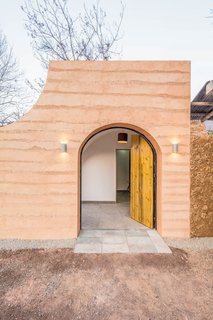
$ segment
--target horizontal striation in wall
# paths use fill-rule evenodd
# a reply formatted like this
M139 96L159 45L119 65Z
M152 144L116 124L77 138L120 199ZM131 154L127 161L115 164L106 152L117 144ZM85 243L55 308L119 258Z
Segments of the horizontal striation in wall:
M159 95L168 96L168 87L170 87L170 95L177 97L181 97L181 95L187 97L187 90L185 86L186 82L154 82L135 80L126 80L120 79L118 83L118 81L102 81L100 87L99 81L95 80L88 82L82 78L78 81L69 80L61 82L60 80L54 79L49 79L45 87L44 93L48 93L55 92L61 94L65 94L69 93L78 95L79 94L100 94L108 95L106 94L115 95L127 95L131 96L138 95L153 95L153 86L155 86L155 90L154 95Z
M189 169L190 137L189 109L190 103L190 63L186 61L91 61L54 61L50 63L47 82L41 95L33 109L17 122L7 127L0 128L0 203L1 207L0 222L0 238L48 239L71 238L77 236L79 216L78 206L79 186L78 166L79 154L79 149L84 140L94 131L103 126L114 124L128 124L142 129L152 137L159 149L161 161L158 183L159 194L158 201L158 219L160 227L159 231L162 235L185 237L189 235L189 189L190 173ZM171 153L172 143L175 139L179 144L179 154L174 157ZM68 153L64 155L60 153L60 144L63 140L68 142Z

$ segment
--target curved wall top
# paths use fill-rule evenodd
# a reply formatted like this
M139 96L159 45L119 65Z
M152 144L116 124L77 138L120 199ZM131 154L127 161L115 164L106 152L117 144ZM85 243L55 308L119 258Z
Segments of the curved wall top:
M0 216L1 238L69 238L77 235L79 220L79 149L83 142L94 132L105 126L110 127L111 124L124 124L148 133L156 143L161 151L161 161L158 168L158 218L158 229L164 236L189 236L189 165L190 151L189 146L190 124L190 63L186 61L51 61L47 81L44 89L36 104L22 119L8 126L0 128L0 203L2 215ZM63 140L68 142L68 154L60 154L60 144ZM172 142L179 142L179 154L171 155Z

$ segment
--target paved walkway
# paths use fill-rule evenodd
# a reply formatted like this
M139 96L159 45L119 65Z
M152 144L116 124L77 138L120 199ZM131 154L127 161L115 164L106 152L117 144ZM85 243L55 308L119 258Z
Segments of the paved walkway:
M130 205L128 200L129 194L119 193L120 200L116 203L82 203L82 229L75 243L74 252L79 253L155 253L171 253L171 250L160 236L156 230L152 230L137 222L130 218Z
M92 229L90 230L81 230L80 234L76 241L74 249L74 253L171 253L171 251L167 245L163 240L156 230L147 229L145 230L138 229L118 230L96 230Z

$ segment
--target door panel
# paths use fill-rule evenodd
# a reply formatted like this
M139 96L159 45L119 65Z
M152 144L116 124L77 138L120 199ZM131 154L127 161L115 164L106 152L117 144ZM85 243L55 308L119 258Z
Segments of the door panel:
M140 171L139 161L140 157L140 152L139 148L140 138L138 135L133 135L131 138L131 157L130 164L131 162L130 169L130 217L135 220L141 223L141 219L140 215L141 211L140 204L141 204L140 197L140 185L139 176L138 172Z
M142 214L142 218L141 222L146 226L150 228L153 228L153 178L153 154L152 150L150 146L144 139L140 137L140 163L141 165L139 175L140 173L141 185L141 191L140 189L141 194L142 210L141 209Z
M130 214L131 218L141 223L150 228L153 228L153 177L153 153L151 148L149 144L143 138L138 135L133 135L131 138L131 173L130 206Z

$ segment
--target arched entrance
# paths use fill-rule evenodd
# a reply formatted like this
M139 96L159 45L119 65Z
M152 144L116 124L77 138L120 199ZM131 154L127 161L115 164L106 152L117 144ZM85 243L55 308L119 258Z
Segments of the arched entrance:
M97 161L102 161L101 157L90 163L87 167L93 166L93 170L88 173L85 168L84 155L89 153L91 155L96 148L99 148L97 142L95 147L94 141L98 141L105 149L111 140L111 152L114 152L114 163L117 162L117 153L127 154L129 149L130 158L129 183L127 182L123 195L126 200L129 191L129 216L136 221L136 225L132 226L139 229L142 224L150 228L158 228L158 203L159 197L157 183L157 179L159 170L160 158L160 150L154 139L146 132L140 128L127 124L113 124L99 128L91 133L82 144L79 153L79 181L80 185L79 202L79 229L88 227L97 229L101 228L110 229L111 225L102 223L98 225L94 223L86 225L84 220L85 214L84 205L88 203L87 207L93 203L115 203L119 202L119 187L116 175L116 194L112 199L101 187L106 182L104 178L97 183L97 176L101 175L96 173L98 166ZM115 139L119 132L127 133L129 141L124 149ZM125 229L129 227L122 222L120 227ZM120 170L116 166L116 174ZM106 138L108 134L108 143ZM102 189L102 197L100 195ZM113 165L111 167L113 171ZM89 219L89 214L87 218ZM117 222L117 227L119 227Z

